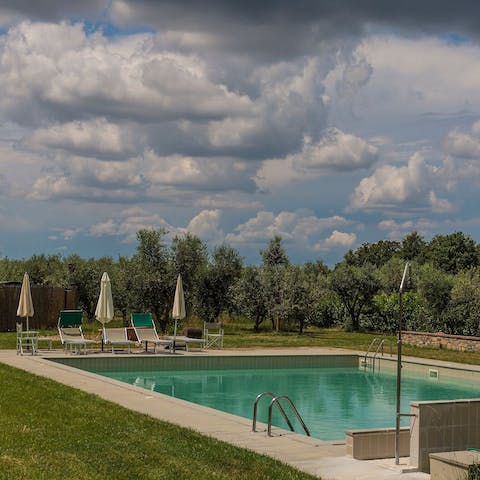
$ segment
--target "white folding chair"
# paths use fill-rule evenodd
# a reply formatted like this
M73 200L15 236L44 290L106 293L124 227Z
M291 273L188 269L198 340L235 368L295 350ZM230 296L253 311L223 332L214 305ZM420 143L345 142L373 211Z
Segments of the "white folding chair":
M223 343L224 331L221 322L204 322L204 339L205 343L204 347L205 349L212 348L223 348Z

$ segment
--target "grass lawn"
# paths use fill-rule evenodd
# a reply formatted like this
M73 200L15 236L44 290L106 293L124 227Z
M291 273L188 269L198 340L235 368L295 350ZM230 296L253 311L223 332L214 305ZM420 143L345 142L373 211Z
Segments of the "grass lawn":
M292 479L305 480L314 478L270 458L256 454L129 410L103 400L95 396L22 371L0 364L0 480L57 480L73 479L78 480L189 479Z

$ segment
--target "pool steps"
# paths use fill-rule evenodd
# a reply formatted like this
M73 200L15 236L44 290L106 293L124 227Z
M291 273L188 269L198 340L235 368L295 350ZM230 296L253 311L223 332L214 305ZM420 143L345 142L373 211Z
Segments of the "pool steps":
M379 337L375 337L370 344L366 353L361 363L362 366L366 367L371 366L374 371L375 367L375 361L378 354L381 348L382 358L384 355L384 346L385 342L388 342L390 346L390 356L392 356L392 344L390 340L386 338L380 339ZM380 341L373 355L374 356L369 357L369 355L373 349L377 341ZM368 360L370 359L371 361L370 366Z
M285 395L281 395L277 396L270 392L263 392L257 396L254 402L253 412L252 429L253 432L256 432L257 414L258 404L259 400L265 396L273 397L269 405L268 417L268 421L267 432L269 437L271 437L272 417L273 406L276 404L280 412L287 423L291 431L293 432L294 428L287 415L284 409L280 403L280 400L285 400L290 406L293 412L301 424L307 436L310 436L310 433L306 425L298 411L293 403L289 397Z

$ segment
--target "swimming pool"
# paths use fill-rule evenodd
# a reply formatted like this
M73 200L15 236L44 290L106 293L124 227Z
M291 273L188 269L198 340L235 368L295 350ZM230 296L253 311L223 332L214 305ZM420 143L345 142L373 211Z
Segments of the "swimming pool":
M58 361L140 387L251 419L254 400L259 393L270 391L278 395L287 395L292 399L314 437L324 440L334 440L344 438L344 431L350 429L392 427L395 423L396 377L394 362L388 362L375 372L359 367L358 355L314 357L297 356L293 357L158 357L95 359L90 358L58 359ZM415 400L435 400L480 397L480 389L475 382L455 380L455 372L451 375L430 376L427 370L409 372L405 368L402 377L402 412L409 412L409 402ZM258 420L266 422L269 398L260 401ZM274 425L286 428L285 422L275 409L273 420ZM302 432L299 423L294 423L295 431ZM408 425L408 419L404 419L404 425Z

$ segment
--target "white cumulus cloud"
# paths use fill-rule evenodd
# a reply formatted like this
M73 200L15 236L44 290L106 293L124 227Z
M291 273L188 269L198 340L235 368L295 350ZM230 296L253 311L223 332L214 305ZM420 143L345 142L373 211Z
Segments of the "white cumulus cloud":
M284 185L294 180L300 180L314 176L352 172L370 167L378 160L379 154L378 148L359 137L334 128L324 131L319 141L314 142L308 135L304 137L302 147L299 152L288 155L282 158L277 158L264 161L257 175L257 183L263 188L267 189Z
M97 223L91 226L89 230L89 234L93 236L99 237L103 236L116 235L118 234L118 228L115 222L111 219L101 222Z
M220 242L226 237L220 226L221 215L221 211L217 209L214 210L203 210L190 220L187 226L184 230L198 236L200 238L205 241L210 241L214 243Z
M420 219L400 221L392 219L380 221L378 225L379 230L386 232L387 237L392 240L400 240L408 234L414 231L418 232L420 235L425 236L430 234L443 226L438 222L424 218L418 218Z
M204 241L214 243L221 242L225 236L220 225L221 221L221 210L204 210L192 217L186 226L177 225L177 226L171 224L158 214L139 207L132 207L122 211L115 218L111 218L97 223L91 226L88 232L90 236L116 236L121 237L123 242L132 243L136 241L136 235L138 231L144 229L151 230L164 229L167 233L167 238L172 238L178 235L182 235L188 232L198 236Z
M80 155L98 158L118 158L123 159L137 153L137 141L131 128L108 122L105 118L97 118L87 121L77 121L58 124L35 130L25 142L30 148L57 149Z
M355 243L356 239L356 233L350 233L342 232L334 230L330 236L325 241L326 246L335 246L350 247Z
M388 34L367 37L357 48L356 55L364 59L373 68L370 78L359 93L356 104L358 114L367 114L365 106L375 106L368 109L368 115L389 121L388 117L393 115L436 113L455 113L464 107L475 111L480 105L480 93L478 89L477 80L480 74L480 50L476 43L468 43L460 46L442 39L429 36L418 38L409 38Z
M79 227L75 228L69 228L56 227L52 228L53 231L58 232L59 236L63 238L65 240L70 240L79 235L83 230L83 229Z
M139 207L133 207L120 212L117 218L113 218L98 222L90 227L89 232L90 235L99 237L104 236L117 236L121 237L124 243L133 243L137 239L136 235L139 230L150 230L165 229L171 234L175 232L175 228L170 225L159 215L148 211Z
M386 210L393 209L407 209L411 210L428 209L437 212L444 212L451 211L453 207L447 199L439 198L435 190L448 190L448 171L444 168L428 164L420 154L414 154L409 160L407 165L399 167L388 165L381 166L371 176L363 178L350 197L350 209L355 210L362 209L367 210L382 209Z
M294 167L304 171L315 171L332 172L351 171L370 167L378 158L378 149L361 138L354 135L345 133L335 128L327 131L320 141L316 143L312 143L311 139L306 138L302 151L298 154L292 156L291 160Z
M467 159L473 159L480 160L480 121L478 121L473 124L469 133L465 133L458 129L454 129L448 133L444 141L444 148L447 153L455 157Z
M226 240L234 244L264 243L275 235L279 235L286 241L299 243L309 248L318 241L319 237L325 232L337 226L349 224L350 222L342 216L335 216L323 218L316 217L310 210L299 210L294 212L282 211L276 215L272 212L266 211L260 211L256 215L245 222L235 227L234 231L226 235Z
M42 122L47 115L69 114L74 115L78 109L93 116L120 117L145 121L190 118L221 118L228 115L248 114L252 106L249 98L230 91L225 85L213 83L209 78L207 68L198 58L155 49L153 35L133 35L110 41L100 34L87 36L81 24L62 24L33 23L25 21L10 29L4 38L0 51L0 87L3 93L0 102L1 108L22 123Z
M73 157L66 160L59 160L56 165L56 170L40 176L34 182L28 197L34 200L46 200L58 198L93 200L126 201L133 198L140 191L144 181L137 168L135 162L123 162L117 161L103 162L91 158Z
M145 174L153 184L161 184L175 186L179 188L185 188L211 191L209 192L236 190L254 192L257 187L252 177L256 174L256 166L237 159L220 157L212 158L173 155L166 157L157 156L153 151L148 151L144 154L147 165Z
M210 121L208 128L208 139L211 145L218 150L256 158L271 158L300 149L304 135L317 135L320 128L326 125L327 109L325 104L324 87L321 81L328 71L326 64L313 57L303 62L282 62L272 66L256 68L250 76L250 82L258 92L253 103L250 116L232 117Z
M344 249L352 247L355 243L357 239L357 235L354 233L348 233L334 230L329 237L316 243L313 247L313 251L326 251L339 248Z

